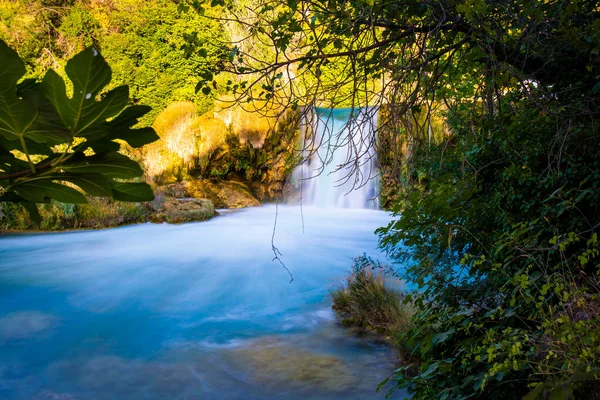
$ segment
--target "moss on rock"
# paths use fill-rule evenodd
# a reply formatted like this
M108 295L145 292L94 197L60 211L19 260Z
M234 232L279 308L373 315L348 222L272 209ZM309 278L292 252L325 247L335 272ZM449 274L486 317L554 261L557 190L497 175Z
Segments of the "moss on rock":
M168 198L163 201L157 212L151 216L152 222L183 223L188 222L204 221L209 219L216 215L213 203L207 199L181 198Z
M210 199L216 208L240 208L261 206L260 202L253 196L249 188L243 183L235 181L213 180L191 180L164 186L160 188L166 195L176 197L186 197L198 199Z
M317 388L324 391L337 392L347 390L355 384L355 378L349 365L342 359L332 355L315 352L300 348L296 348L293 344L287 343L276 337L255 340L252 346L246 348L231 350L229 355L245 369L250 370L255 379L270 387L278 387L283 385L297 389L312 389Z

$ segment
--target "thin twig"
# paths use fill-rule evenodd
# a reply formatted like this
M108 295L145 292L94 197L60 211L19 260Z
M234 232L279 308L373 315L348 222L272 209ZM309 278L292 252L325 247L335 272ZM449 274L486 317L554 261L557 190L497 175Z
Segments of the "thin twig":
M290 279L289 283L291 283L295 280L291 272L288 268L282 261L280 257L282 254L279 250L274 244L274 240L276 231L278 215L278 203L276 203L276 213L275 217L273 230L271 244L274 257L272 260L273 261L277 260L284 269L286 270L290 277Z

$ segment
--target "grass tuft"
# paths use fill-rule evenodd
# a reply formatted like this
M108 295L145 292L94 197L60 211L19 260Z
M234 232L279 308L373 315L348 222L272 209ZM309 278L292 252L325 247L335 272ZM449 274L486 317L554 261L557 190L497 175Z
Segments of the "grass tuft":
M351 274L347 277L344 285L331 290L331 296L333 303L332 307L336 312L344 317L342 323L346 326L363 328L387 335L396 337L408 329L413 311L411 306L405 302L404 295L399 289L400 284L399 280L383 273L378 264L374 263L365 256L354 258L354 264Z

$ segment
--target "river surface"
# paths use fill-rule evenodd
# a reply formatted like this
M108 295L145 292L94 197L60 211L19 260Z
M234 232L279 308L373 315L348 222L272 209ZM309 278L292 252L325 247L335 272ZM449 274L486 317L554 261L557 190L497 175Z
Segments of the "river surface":
M148 224L96 231L0 236L0 399L94 400L109 399L383 399L386 391L376 392L377 385L392 373L397 361L388 346L370 337L362 337L341 327L330 307L329 289L342 281L352 264L352 258L363 253L382 259L373 230L390 222L386 212L371 210L304 209L304 229L299 207L279 207L275 243L294 280L273 257L271 240L276 212L274 205L228 213L206 222L180 225ZM392 398L403 397L398 391Z

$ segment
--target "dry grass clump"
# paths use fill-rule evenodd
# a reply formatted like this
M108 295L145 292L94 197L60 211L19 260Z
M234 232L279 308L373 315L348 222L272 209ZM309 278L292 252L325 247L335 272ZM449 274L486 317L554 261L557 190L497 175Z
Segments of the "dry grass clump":
M331 295L333 302L333 309L344 316L343 325L364 328L388 335L394 336L408 329L410 318L413 312L412 307L404 303L404 296L398 288L398 283L381 273L377 273L364 265L364 257L355 258L355 264L351 273L346 279L345 285L331 290Z

